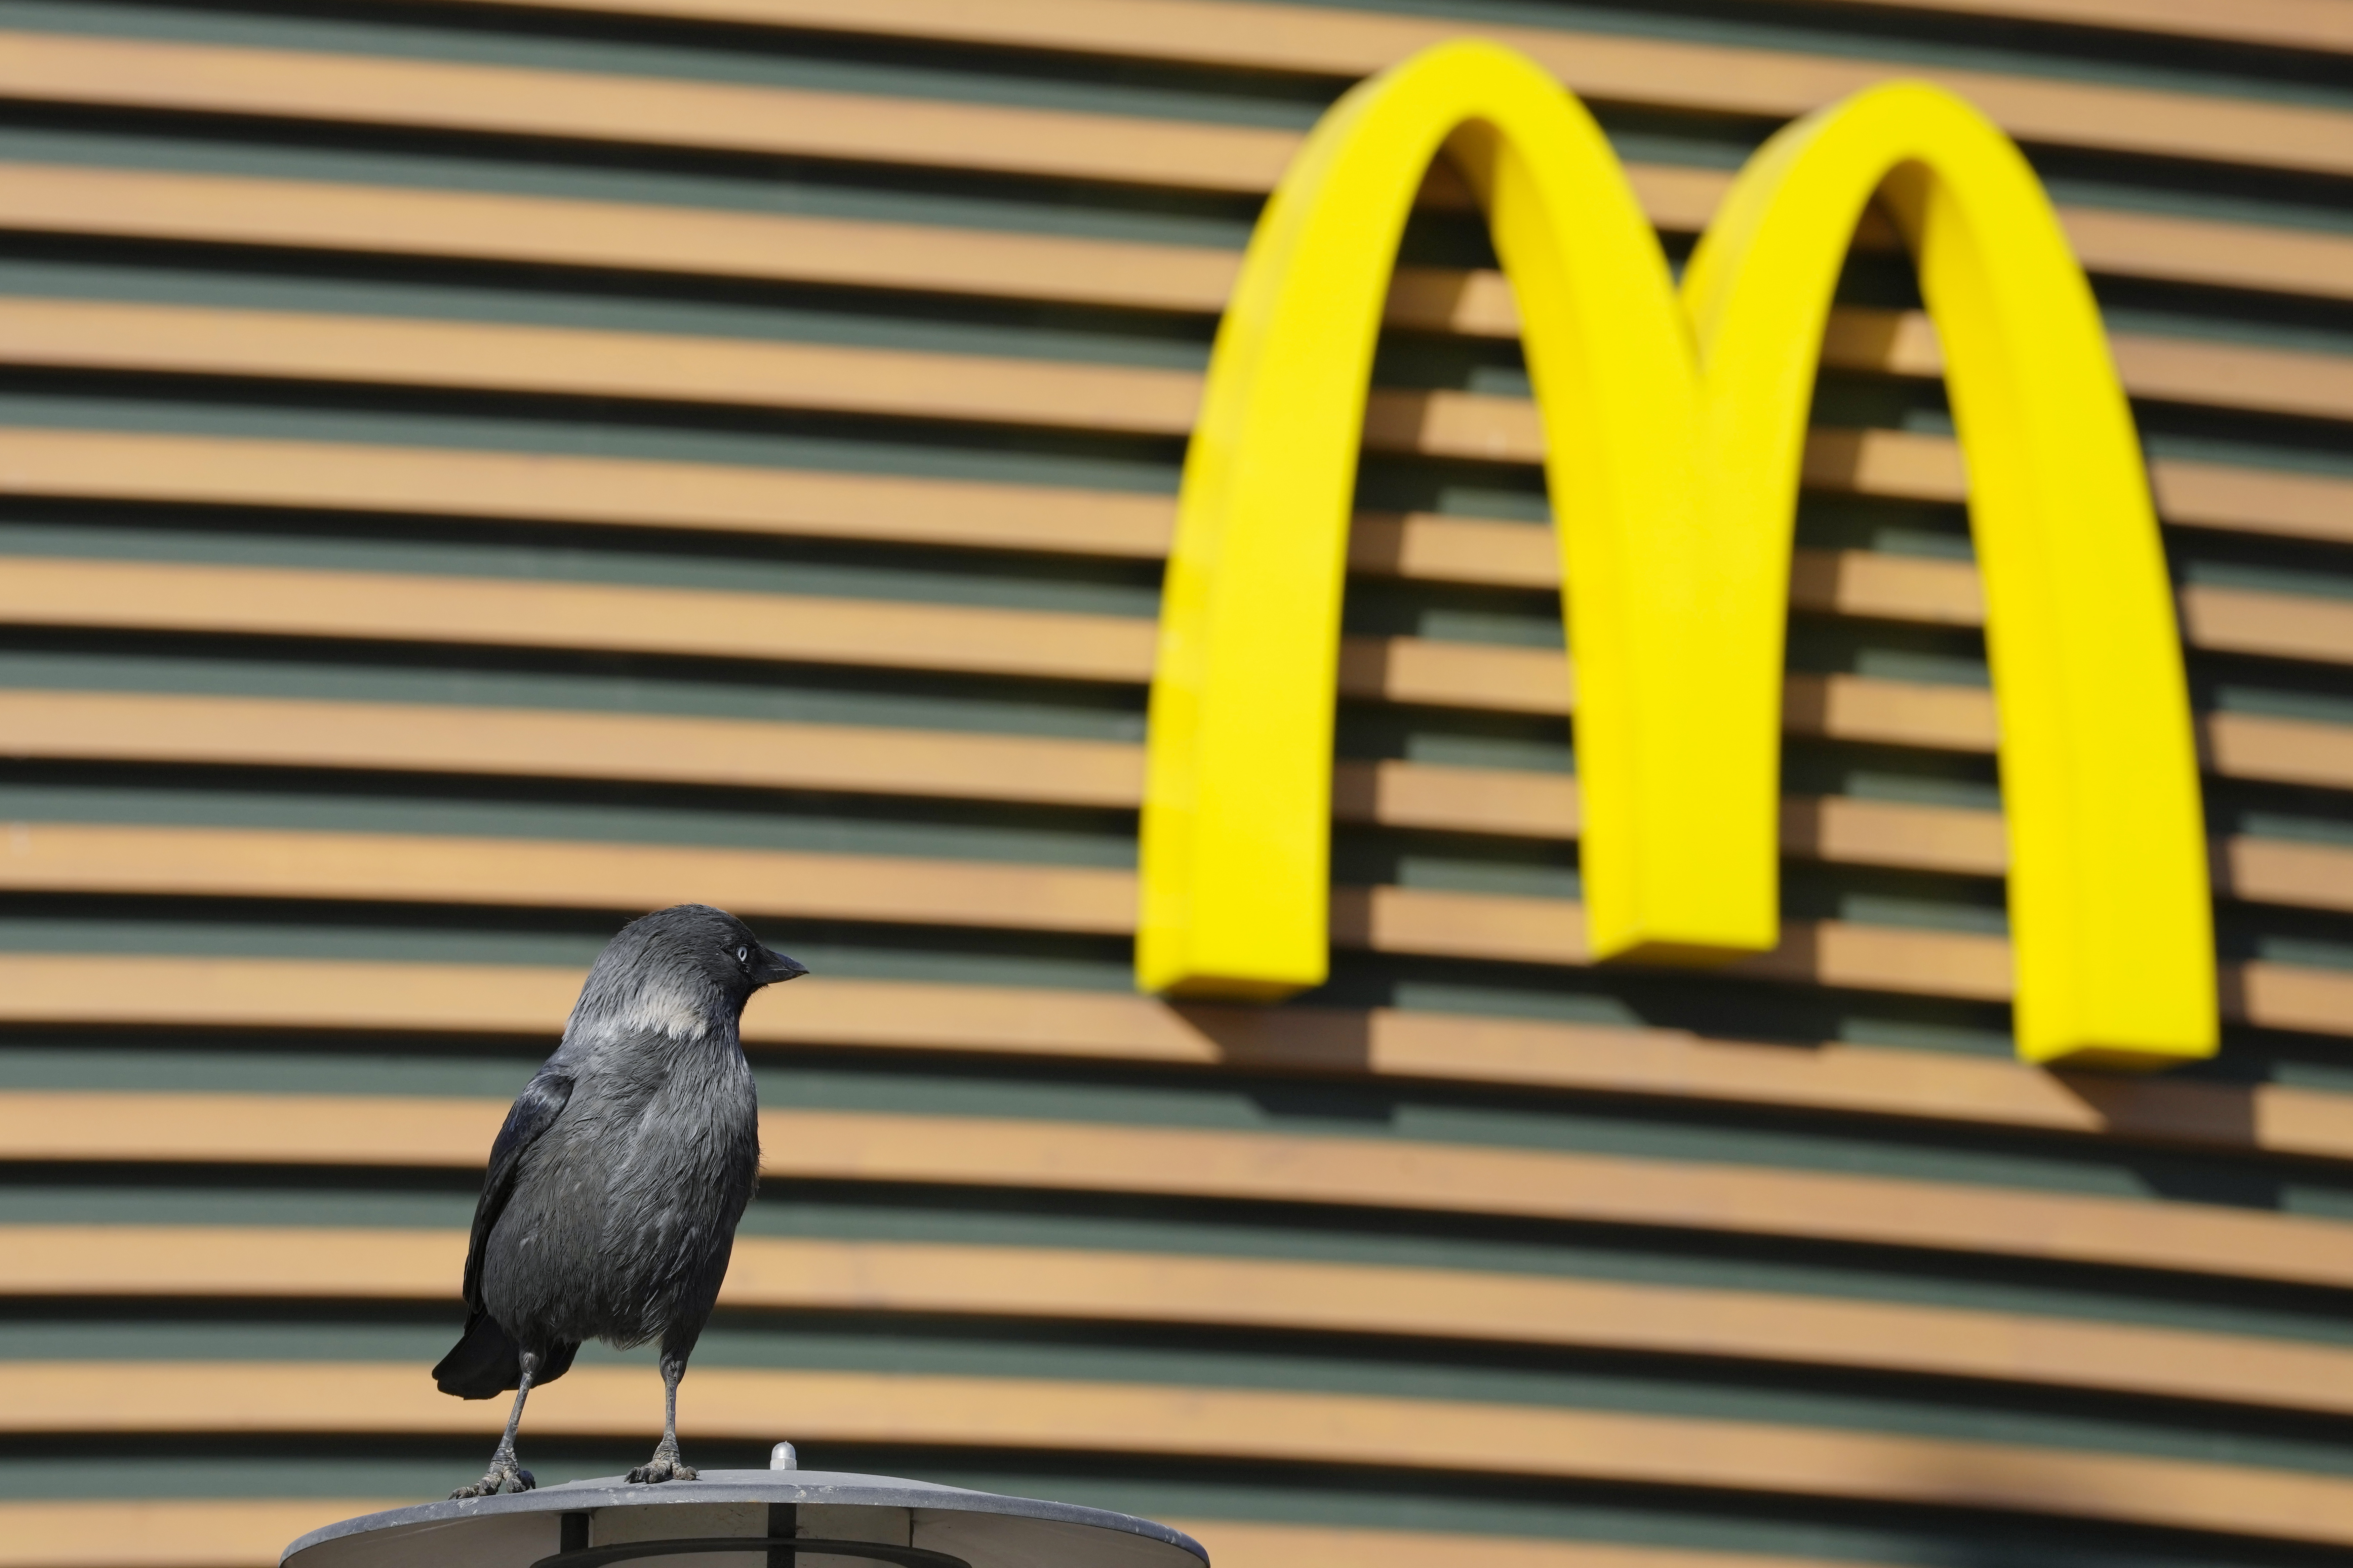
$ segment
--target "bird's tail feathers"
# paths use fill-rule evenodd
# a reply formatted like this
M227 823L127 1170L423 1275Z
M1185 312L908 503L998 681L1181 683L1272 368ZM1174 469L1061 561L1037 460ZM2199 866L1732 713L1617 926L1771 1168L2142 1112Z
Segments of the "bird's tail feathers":
M521 1350L516 1341L485 1311L470 1313L465 1332L456 1346L433 1368L433 1376L440 1392L469 1400L488 1399L519 1387L521 1380ZM535 1387L554 1381L570 1368L579 1346L573 1342L554 1344L543 1353L533 1380Z
M470 1314L462 1338L432 1371L438 1387L442 1393L467 1399L487 1399L520 1386L520 1346L487 1312L477 1310Z

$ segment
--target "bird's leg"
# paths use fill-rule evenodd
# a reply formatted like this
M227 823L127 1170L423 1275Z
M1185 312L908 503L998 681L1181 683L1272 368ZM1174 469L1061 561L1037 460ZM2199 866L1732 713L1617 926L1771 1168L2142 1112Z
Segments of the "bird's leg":
M664 1346L659 1366L665 1385L665 1413L664 1434L652 1458L646 1465L634 1468L628 1479L632 1482L655 1483L676 1479L691 1480L699 1479L699 1472L682 1461L675 1432L677 1391L686 1367L687 1352Z
M504 1434L492 1457L488 1473L479 1481L450 1493L452 1500L527 1491L535 1488L535 1478L518 1465L515 1446L520 1423L541 1357L526 1350L520 1354L520 1381Z

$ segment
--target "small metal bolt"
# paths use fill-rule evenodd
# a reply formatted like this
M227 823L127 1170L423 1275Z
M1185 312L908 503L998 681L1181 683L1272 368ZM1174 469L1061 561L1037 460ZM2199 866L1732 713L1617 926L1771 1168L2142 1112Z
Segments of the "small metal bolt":
M772 1448L768 1468L774 1472L797 1469L797 1455L794 1445L789 1442L777 1442Z

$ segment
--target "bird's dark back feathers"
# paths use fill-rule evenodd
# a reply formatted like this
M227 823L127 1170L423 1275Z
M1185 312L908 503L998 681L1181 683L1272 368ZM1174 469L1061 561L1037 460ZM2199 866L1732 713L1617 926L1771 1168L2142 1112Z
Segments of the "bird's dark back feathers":
M526 1148L552 1125L571 1095L572 1080L548 1065L536 1073L511 1108L493 1145L471 1229L461 1289L469 1314L467 1329L459 1344L433 1369L439 1391L470 1399L488 1398L520 1385L520 1345L486 1312L481 1291L481 1277L488 1239L512 1190L517 1167ZM544 1362L535 1382L551 1382L562 1370ZM572 1356L567 1351L562 1361L567 1367Z
M598 955L556 1050L517 1097L493 1145L470 1239L463 1285L468 1330L434 1372L438 1387L459 1397L486 1398L518 1385L523 1348L540 1356L534 1384L560 1376L585 1337L625 1344L682 1332L689 1344L709 1312L757 1165L756 1100L737 1035L743 1004L760 986L806 972L766 949L734 918L707 906L681 906L630 922Z

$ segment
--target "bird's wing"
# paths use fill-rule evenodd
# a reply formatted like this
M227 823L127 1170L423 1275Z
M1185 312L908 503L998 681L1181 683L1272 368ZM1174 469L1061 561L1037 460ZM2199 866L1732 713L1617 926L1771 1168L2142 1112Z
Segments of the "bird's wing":
M480 1282L484 1254L491 1232L507 1204L523 1152L552 1125L567 1103L574 1086L571 1076L544 1068L531 1079L513 1103L491 1148L487 1173L472 1226L463 1282L463 1298L470 1310L481 1310Z

